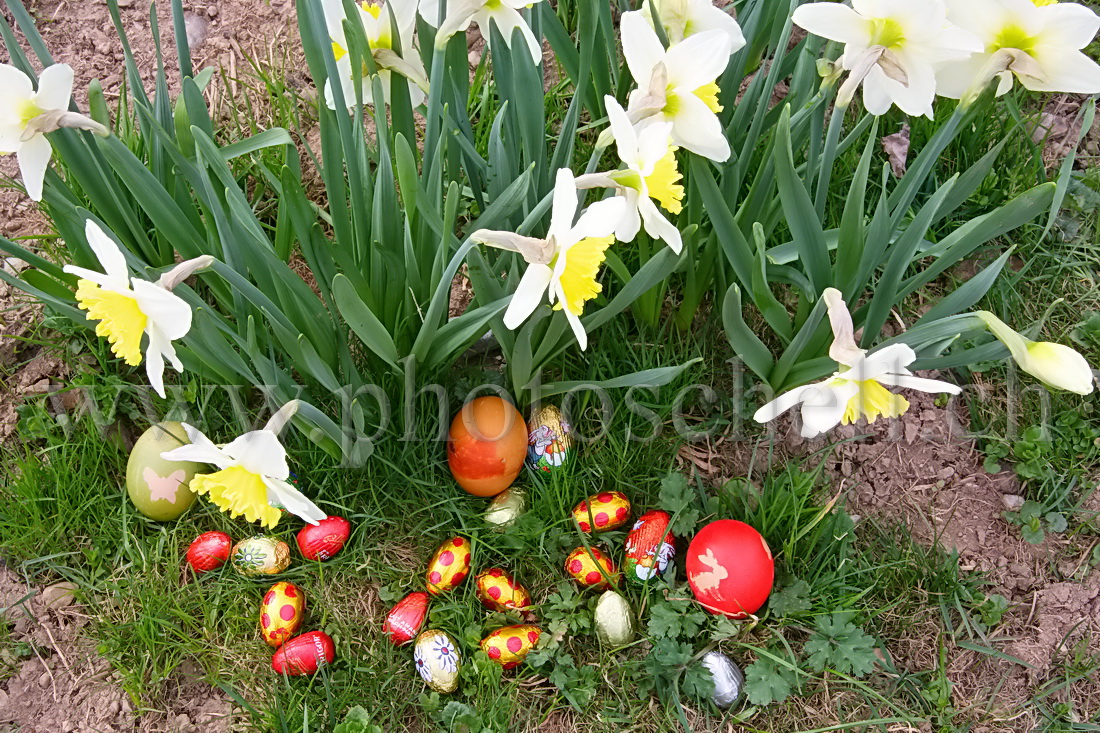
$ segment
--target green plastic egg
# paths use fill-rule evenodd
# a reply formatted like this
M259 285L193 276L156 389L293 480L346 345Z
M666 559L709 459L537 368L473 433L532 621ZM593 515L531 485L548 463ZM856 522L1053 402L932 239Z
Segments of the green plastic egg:
M196 498L189 488L189 483L196 473L210 471L205 464L190 462L169 461L161 457L161 453L190 443L181 422L162 422L151 427L139 437L132 450L127 464L126 479L127 492L135 507L145 516L156 521L174 521L190 508Z

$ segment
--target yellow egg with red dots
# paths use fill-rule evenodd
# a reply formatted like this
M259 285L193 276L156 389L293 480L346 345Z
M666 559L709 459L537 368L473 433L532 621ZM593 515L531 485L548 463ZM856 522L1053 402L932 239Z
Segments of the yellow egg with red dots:
M476 577L477 596L484 606L490 610L499 612L514 611L526 611L532 606L531 595L522 585L518 584L508 572L498 567L493 567L481 572Z
M297 633L303 621L305 608L305 597L303 592L296 586L288 582L277 582L269 589L262 600L260 618L261 633L265 643L277 648Z
M505 669L511 669L519 665L530 651L536 646L542 631L536 626L528 624L521 624L498 629L492 632L483 639L480 644L482 650L495 662L499 664Z
M426 583L428 594L439 595L448 592L460 584L469 574L472 559L471 544L468 539L456 536L443 543L438 549L429 563L426 575Z
M610 587L609 581L618 583L619 575L611 559L597 547L586 548L582 546L572 551L566 559L565 566L566 571L580 586L598 589L606 589Z
M594 495L579 503L572 511L572 515L582 532L591 533L613 530L625 524L630 517L631 507L630 501L622 492L612 491Z
M448 464L455 479L461 487L471 494L484 497L495 496L509 487L517 477L524 464L528 446L528 433L525 421L513 405L499 397L481 397L466 403L452 422L447 445Z

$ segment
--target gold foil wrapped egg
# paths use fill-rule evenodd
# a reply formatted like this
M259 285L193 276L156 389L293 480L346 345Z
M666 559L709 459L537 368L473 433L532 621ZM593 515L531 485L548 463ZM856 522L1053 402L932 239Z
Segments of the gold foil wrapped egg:
M498 567L494 567L479 573L476 577L477 596L484 606L490 610L499 612L514 611L526 611L532 606L531 595L522 585L518 584L508 572Z
M536 626L528 624L523 624L501 628L492 632L481 641L480 646L493 661L499 664L506 670L518 666L537 643L542 631Z
M574 443L571 426L564 418L560 410L556 406L549 405L541 408L533 413L527 423L529 433L528 438L527 465L534 470L549 471L563 465L573 449Z
M290 564L290 550L287 543L265 535L258 535L238 542L233 548L231 554L231 560L235 569L246 577L252 577L260 575L273 575L283 572Z
M623 492L613 491L600 493L589 497L578 504L572 511L572 516L580 528L582 532L589 533L607 531L615 529L626 523L630 517L631 503Z
M566 559L565 570L576 582L582 586L597 589L605 589L610 587L608 579L614 582L618 581L618 572L610 558L597 547L592 547L590 551L583 546L572 551Z
M457 536L448 540L439 547L429 564L426 575L427 591L433 595L438 595L448 592L457 586L466 578L470 571L472 555L470 540Z
M440 630L432 629L423 632L417 637L414 648L414 662L421 677L432 690L444 694L453 692L457 689L461 664L461 657L454 640L446 633Z
M512 487L494 497L487 510L484 517L486 522L498 529L503 529L513 524L525 509L526 497L523 491L515 487Z
M266 643L277 648L298 632L304 618L305 596L299 587L287 582L277 582L269 589L262 600L260 618L261 635Z
M623 596L612 590L608 590L600 598L594 611L594 623L598 639L603 645L613 647L621 647L634 640L636 632L634 614L629 604Z

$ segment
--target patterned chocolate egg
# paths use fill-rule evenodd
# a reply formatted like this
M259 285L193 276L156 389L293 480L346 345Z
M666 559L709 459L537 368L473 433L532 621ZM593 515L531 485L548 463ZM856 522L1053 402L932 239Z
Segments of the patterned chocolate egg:
M492 660L498 663L505 669L511 669L519 665L530 651L535 647L541 634L541 630L536 626L528 624L510 626L498 629L492 632L481 641L480 646Z
M221 566L229 559L233 543L229 535L222 532L211 531L201 534L192 542L186 553L186 560L198 575L216 569Z
M424 622L428 608L430 596L423 592L415 592L408 595L397 603L387 615L383 627L383 633L387 634L394 645L400 646L412 641L420 630Z
M500 568L490 568L476 575L477 596L485 607L493 611L503 612L511 610L524 611L530 608L532 604L530 594L523 586L515 582L512 576L506 571Z
M572 451L573 445L572 427L564 418L560 410L554 406L545 406L532 414L527 426L529 431L528 440L527 463L530 468L541 471L547 471L562 466Z
M572 516L582 531L586 533L599 532L615 529L623 525L630 517L631 504L628 498L622 492L614 491L596 494L579 503L572 511Z
M167 521L177 519L193 505L197 495L188 488L195 475L208 470L206 465L189 461L174 461L163 458L161 454L191 443L182 424L178 422L163 422L154 425L144 432L135 443L127 463L125 480L128 495L135 506L142 514L156 521Z
M667 513L657 510L645 513L636 522L627 536L625 546L625 569L628 576L633 580L644 583L663 573L669 562L675 555L675 537L667 530L672 517Z
M515 487L511 487L494 497L485 513L485 521L497 529L503 529L513 524L518 517L522 514L525 508L526 500L525 494L522 490Z
M302 556L308 560L328 560L342 549L350 533L350 523L344 518L337 516L328 516L315 525L307 525L297 533L297 544Z
M232 561L235 568L243 575L250 577L261 575L274 575L283 571L290 565L290 551L287 543L267 536L258 535L238 542L232 549Z
M269 589L262 600L260 618L261 633L265 642L271 646L278 647L296 634L303 621L305 608L305 595L297 586L287 582L278 582Z
M294 676L311 675L334 660L335 652L333 643L330 637L322 631L313 631L289 639L272 656L272 668L276 673Z
M582 546L572 551L567 558L565 564L565 570L579 585L596 589L606 589L610 587L608 579L614 582L618 581L619 576L611 559L597 547L592 547L590 551Z
M461 583L469 573L471 565L471 545L469 540L462 537L453 537L441 545L429 563L426 575L427 591L434 596L450 591Z
M453 639L446 633L440 630L426 630L417 637L414 649L414 661L417 669L425 683L434 691L445 694L455 691L458 685L461 662L460 653Z
M741 695L744 685L744 676L740 668L724 654L716 650L712 650L704 655L701 661L704 666L711 674L714 684L712 699L715 705L721 708L727 708L734 704Z
M608 590L600 597L593 614L593 618L597 636L603 646L620 647L632 642L636 634L634 614L629 604L623 596L612 590Z

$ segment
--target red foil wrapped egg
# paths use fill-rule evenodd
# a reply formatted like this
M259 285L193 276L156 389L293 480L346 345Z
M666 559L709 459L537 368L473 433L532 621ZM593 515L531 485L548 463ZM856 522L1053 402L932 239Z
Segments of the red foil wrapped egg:
M770 594L774 579L774 561L769 547L760 533L748 524L735 520L718 520L708 524L697 533L689 546L686 561L686 570L689 583L699 603L711 613L722 614L735 619L744 618L760 609Z
M618 581L618 573L611 559L597 547L592 547L590 551L582 546L572 551L566 559L565 570L576 582L582 586L597 589L606 589L610 587L609 578L613 583Z
M307 525L300 530L297 535L297 545L304 559L324 561L333 557L342 549L350 533L350 521L338 516L328 516L316 525Z
M269 589L262 600L260 618L261 633L265 642L271 646L277 647L284 643L298 631L303 621L305 608L305 595L297 586L287 582L277 582Z
M466 578L470 571L472 555L470 541L465 538L456 536L448 540L439 547L429 564L426 575L427 591L434 596L450 591L457 586Z
M509 573L501 568L491 568L479 573L476 577L477 596L485 607L493 611L503 612L508 611L527 611L532 605L531 596L523 586L517 583Z
M656 510L643 514L636 522L627 536L625 544L625 567L628 577L635 581L643 583L647 582L663 573L669 562L675 556L675 538L668 530L671 518L667 512Z
M397 646L403 645L412 641L420 631L427 614L430 597L426 592L415 592L408 595L397 603L387 615L383 627L383 632L389 636L392 643Z
M275 672L292 676L311 675L333 661L335 655L334 644L328 635L320 631L313 631L289 639L272 656L272 667Z
M537 643L542 631L536 626L527 624L504 627L493 631L480 642L481 649L494 661L507 670L518 666Z
M228 561L233 544L231 537L223 532L210 531L199 535L190 545L186 553L186 560L198 575L218 568Z
M583 532L588 533L612 530L622 526L630 517L631 505L629 500L622 492L615 491L596 494L579 503L572 511L572 516Z

